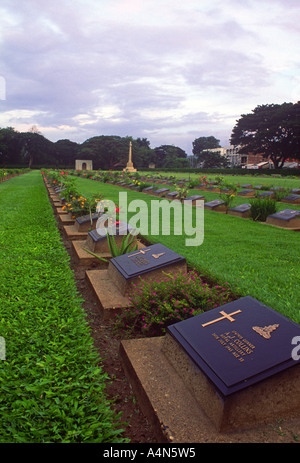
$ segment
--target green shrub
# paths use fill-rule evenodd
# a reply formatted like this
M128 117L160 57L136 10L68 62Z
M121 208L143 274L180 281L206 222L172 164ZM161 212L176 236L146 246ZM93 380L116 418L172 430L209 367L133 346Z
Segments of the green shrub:
M263 199L256 198L251 200L250 201L251 206L250 211L250 216L254 221L258 221L265 222L268 216L277 212L277 205L275 200L267 198Z
M200 278L193 270L187 273L178 275L166 274L165 279L159 282L155 281L147 282L141 279L139 283L134 286L134 294L129 299L131 305L116 316L116 329L123 330L129 334L142 334L154 336L160 335L164 333L167 326L213 308L224 304L234 299L226 282L223 286L215 286L211 287Z

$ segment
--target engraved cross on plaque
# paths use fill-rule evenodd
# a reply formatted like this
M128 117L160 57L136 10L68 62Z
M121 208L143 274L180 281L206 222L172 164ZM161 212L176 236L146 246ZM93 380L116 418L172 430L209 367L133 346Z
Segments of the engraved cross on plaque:
M231 322L235 321L235 319L231 316L241 312L241 309L230 314L225 313L227 312L222 311L218 312L224 316L221 317L211 321L201 325L204 327L207 326L222 320L227 319Z

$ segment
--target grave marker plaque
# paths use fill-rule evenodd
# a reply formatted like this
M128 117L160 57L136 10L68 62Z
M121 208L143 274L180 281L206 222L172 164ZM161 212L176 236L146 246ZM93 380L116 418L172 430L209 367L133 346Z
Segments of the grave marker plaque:
M240 217L246 218L250 217L250 213L251 205L252 204L246 203L239 205L230 209L229 208L228 214Z
M154 280L158 281L166 277L165 273L171 272L173 274L186 271L186 259L174 251L161 244L155 244L143 249L116 257L110 260L108 268L108 273L119 290L124 296L129 290L132 283L137 283L140 277L144 280Z
M254 190L250 189L244 189L246 190L239 191L238 194L240 196L254 197Z
M100 233L95 229L90 231L89 231L85 245L89 250L95 253L105 253L110 251L109 247L106 233ZM133 233L133 228L128 224L122 221L115 230L114 239L117 245L120 245L125 235L130 234L128 233Z
M251 425L257 422L263 422L300 412L299 382L300 376L300 361L292 357L292 340L300 335L300 326L248 295L240 299L168 327L163 349L164 353L186 382L201 406L220 429L226 429Z
M193 206L196 205L197 205L197 201L203 200L205 199L204 196L198 195L192 195L192 196L185 198L185 203L186 201L190 202Z
M167 188L160 188L162 189L157 189L154 193L154 195L158 196L162 196L166 194L168 191L169 193L169 189Z
M288 209L284 209L284 210L277 212L274 214L269 215L266 220L266 223L277 226L283 228L300 229L300 211L296 210Z
M174 199L178 196L178 192L174 191L172 192L167 193L166 197L169 199Z
M257 196L257 197L262 199L267 198L272 198L274 197L274 193L271 191L266 191L259 193Z
M94 213L93 215L92 213L92 222L91 224L91 219L90 214L79 217L77 217L75 223L75 227L78 232L84 232L88 231L91 227L95 227L97 221L99 217L98 213Z
M142 192L148 194L153 192L154 190L153 186L149 186L151 187L147 187L142 190Z
M224 201L220 200L214 200L212 201L211 201L204 203L204 207L205 209L221 211L222 212L224 212L226 209Z
M297 204L300 204L300 195L298 194L291 194L281 199L282 202Z

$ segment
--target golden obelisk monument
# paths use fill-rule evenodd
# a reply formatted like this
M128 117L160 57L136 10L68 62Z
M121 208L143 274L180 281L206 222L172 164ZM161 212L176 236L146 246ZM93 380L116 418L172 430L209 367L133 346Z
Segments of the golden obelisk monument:
M129 151L129 160L128 160L126 168L122 169L124 170L122 171L135 172L138 170L133 167L132 158L132 143L130 140Z

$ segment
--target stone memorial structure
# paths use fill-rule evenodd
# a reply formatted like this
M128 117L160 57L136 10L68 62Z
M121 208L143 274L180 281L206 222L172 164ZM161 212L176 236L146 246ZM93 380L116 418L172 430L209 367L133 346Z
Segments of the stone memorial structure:
M93 164L92 160L75 160L75 170L82 171L89 170L87 171L93 170Z
M126 168L123 169L123 171L131 172L135 172L138 170L134 168L132 160L132 143L130 140L129 149L129 158L127 163Z

